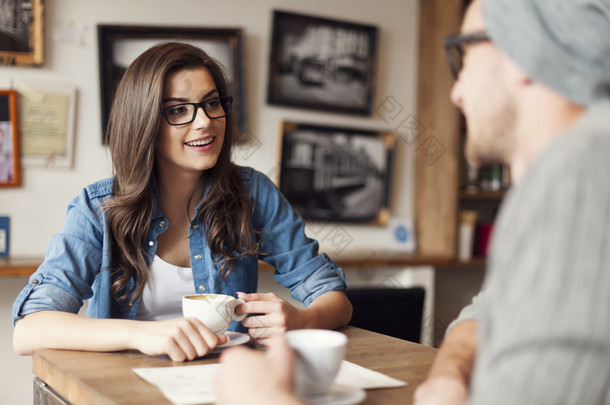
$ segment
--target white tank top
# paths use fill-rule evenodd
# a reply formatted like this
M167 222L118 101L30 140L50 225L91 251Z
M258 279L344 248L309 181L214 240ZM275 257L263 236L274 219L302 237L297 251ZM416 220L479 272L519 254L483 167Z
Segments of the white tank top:
M192 294L194 290L192 269L180 267L171 264L164 261L159 257L155 255L149 267L149 278L143 292L136 316L136 320L161 320L179 317L182 317L182 295Z

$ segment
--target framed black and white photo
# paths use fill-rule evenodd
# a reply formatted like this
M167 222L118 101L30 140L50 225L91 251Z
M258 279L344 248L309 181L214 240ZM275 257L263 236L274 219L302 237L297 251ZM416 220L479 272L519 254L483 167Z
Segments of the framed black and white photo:
M0 187L12 186L16 186L20 185L20 170L17 113L17 93L13 90L0 90Z
M218 28L150 26L98 25L99 54L100 62L100 76L103 132L105 130L114 91L123 73L135 58L149 48L161 42L176 41L185 42L201 48L209 55L217 60L224 68L229 83L229 91L234 98L232 113L237 115L236 119L240 134L243 138L245 130L244 91L242 77L242 31L238 28Z
M29 66L39 66L43 65L44 59L44 0L4 0L0 2L0 65Z
M274 11L273 20L270 67L268 82L268 103L278 105L297 107L326 111L370 115L375 77L377 27L280 11Z
M297 212L306 220L312 220L366 223L385 225L389 218L389 189L392 164L396 141L396 135L392 133L366 131L288 122L283 122L282 126L279 188Z

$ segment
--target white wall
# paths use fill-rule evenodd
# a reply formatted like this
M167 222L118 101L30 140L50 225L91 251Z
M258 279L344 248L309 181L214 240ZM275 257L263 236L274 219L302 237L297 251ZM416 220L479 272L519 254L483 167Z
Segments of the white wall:
M11 314L12 303L27 280L23 278L0 278L0 399L0 403L9 405L26 404L32 404L33 377L31 359L27 357L18 356L12 349L12 334L13 328Z
M75 166L69 170L28 167L23 168L23 186L0 191L0 215L10 215L12 223L11 254L18 256L41 256L45 251L49 237L60 230L68 201L84 186L112 173L106 148L101 145L99 68L96 25L100 23L110 24L173 25L212 27L242 27L244 34L244 45L246 104L249 120L248 129L261 143L260 148L246 160L242 158L250 152L236 153L237 161L267 173L274 173L278 154L278 122L285 120L391 131L397 122L374 112L370 117L318 112L266 105L266 95L272 10L279 9L374 25L379 28L377 76L377 87L373 105L374 111L390 96L403 107L404 116L415 112L417 30L418 0L335 0L331 1L229 0L218 2L195 0L163 1L157 0L104 0L55 0L45 3L46 20L45 63L43 68L24 68L0 66L0 88L7 88L13 80L30 80L73 84L78 88L75 134ZM413 173L412 152L404 141L399 141L392 192L391 208L394 215L404 218L411 218ZM348 249L334 247L321 235L311 235L320 239L322 246L331 256L356 251L366 253L383 249L392 238L387 228L342 226L352 241ZM86 31L85 44L81 46L53 40L53 32L57 24L84 24Z
M78 89L75 134L75 161L72 169L53 169L24 167L22 173L23 185L18 188L0 190L0 215L11 216L11 253L15 256L43 256L50 236L61 229L67 204L85 185L112 174L106 148L101 145L99 70L96 24L161 25L216 27L242 27L244 34L244 45L246 104L249 120L248 129L261 143L260 148L246 160L248 152L236 153L238 163L250 165L265 173L274 173L278 154L278 123L283 120L378 130L393 130L402 118L415 113L417 45L419 2L415 0L291 0L226 0L219 2L200 0L54 0L45 2L45 63L43 68L24 68L0 66L0 88L8 88L13 80L29 80L73 84ZM379 28L377 55L377 82L372 115L368 117L324 113L266 105L266 95L272 12L277 9L374 25ZM31 403L31 374L28 358L18 358L11 350L10 306L26 279L0 279L1 315L0 329L1 393L6 403ZM309 228L310 235L319 239L323 250L333 257L357 252L363 256L380 254L391 244L392 236L389 228L377 227L339 226L347 238L339 245L328 237L336 225L324 228ZM392 191L391 208L392 214L403 219L412 218L413 151L399 138ZM86 32L83 46L53 40L56 24L84 24ZM375 112L390 97L402 108L400 115L391 117Z

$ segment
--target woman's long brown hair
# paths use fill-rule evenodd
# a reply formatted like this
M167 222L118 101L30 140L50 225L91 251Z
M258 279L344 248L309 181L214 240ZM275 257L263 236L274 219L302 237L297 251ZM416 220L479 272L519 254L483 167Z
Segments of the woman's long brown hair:
M133 304L141 295L148 278L148 260L144 247L151 224L154 207L154 193L155 147L162 117L161 112L165 79L171 73L182 70L206 68L214 81L220 96L229 96L226 77L220 65L199 48L183 43L170 42L157 45L144 52L127 69L116 90L106 132L106 138L109 143L115 177L111 197L102 204L108 226L109 253L113 284L111 288L113 297L119 302L125 302L130 295L129 304ZM231 161L231 149L236 136L236 125L230 113L226 118L226 128L223 146L216 164L213 168L203 172L198 185L191 196L200 195L207 181L209 188L193 222L204 223L206 239L216 263L222 262L220 273L224 278L232 271L238 258L247 255L256 255L260 253L254 235L259 233L250 227L251 202L236 167ZM136 282L131 289L127 287L132 278ZM185 212L191 204L190 200L185 202Z

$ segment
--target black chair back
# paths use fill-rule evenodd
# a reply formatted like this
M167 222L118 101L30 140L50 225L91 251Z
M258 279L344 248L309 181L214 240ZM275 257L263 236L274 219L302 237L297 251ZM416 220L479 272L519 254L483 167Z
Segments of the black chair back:
M369 330L413 342L420 343L425 293L424 288L418 287L410 288L360 288L348 289L346 293L351 302L354 309L352 318L349 325Z

